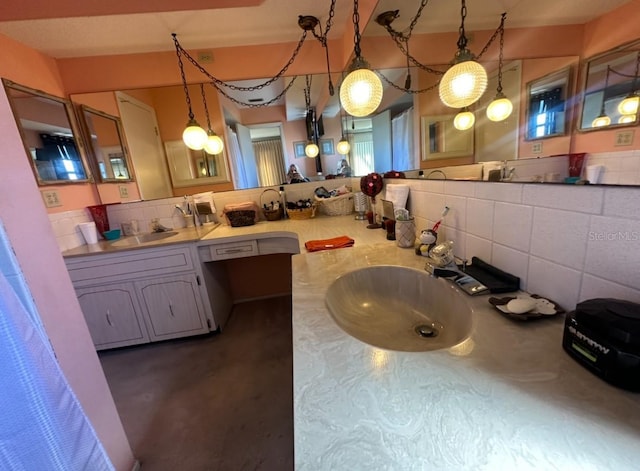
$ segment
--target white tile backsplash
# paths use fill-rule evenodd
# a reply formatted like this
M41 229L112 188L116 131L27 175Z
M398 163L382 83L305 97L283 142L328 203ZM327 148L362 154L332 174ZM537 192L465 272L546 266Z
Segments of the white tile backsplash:
M528 269L529 259L528 253L519 251L494 243L492 247L492 257L489 259L482 259L485 261L504 271L516 276L520 277L520 289L527 290Z
M474 236L473 234L467 233L466 240L466 248L464 253L468 255L468 259L470 262L471 257L475 256L489 263L492 259L492 244L490 240Z
M467 199L466 218L466 230L470 233L482 238L489 239L491 238L493 230L494 202L489 200L483 200L470 198Z
M531 256L529 259L529 268L527 280L527 292L534 293L549 298L561 305L565 310L569 310L573 309L578 301L582 274L580 271L571 269L554 263Z
M603 215L608 216L621 217L635 219L640 219L640 188L608 188L604 200L604 206Z
M498 243L522 251L528 251L530 244L533 208L529 206L498 202L495 205L493 231L492 239Z
M568 185L529 184L524 186L523 193L523 203L531 205L582 212L594 214L599 214L602 210L602 205L604 189L600 187L582 186L577 192L575 187Z
M636 290L604 279L593 276L585 273L583 276L582 286L579 298L579 301L583 301L588 299L601 298L614 298L623 299L634 302L640 303L640 290Z
M498 182L476 182L470 184L475 185L475 194L476 198L492 200L513 203L522 203L522 184L518 184Z

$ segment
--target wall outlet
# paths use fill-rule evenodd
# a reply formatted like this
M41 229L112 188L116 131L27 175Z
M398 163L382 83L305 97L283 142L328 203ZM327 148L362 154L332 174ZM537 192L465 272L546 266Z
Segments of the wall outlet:
M123 185L120 185L119 188L119 193L121 198L128 198L129 196L128 191L128 187Z
M42 197L44 201L47 208L58 207L62 206L62 202L60 198L57 190L41 190Z
M542 152L542 142L536 142L532 144L532 153L535 154L541 154Z
M205 64L209 64L213 63L213 54L211 50L208 50L204 51L198 51L197 56L197 61L200 63Z
M634 136L634 130L626 130L624 131L618 131L615 135L615 141L614 146L628 146L632 145Z

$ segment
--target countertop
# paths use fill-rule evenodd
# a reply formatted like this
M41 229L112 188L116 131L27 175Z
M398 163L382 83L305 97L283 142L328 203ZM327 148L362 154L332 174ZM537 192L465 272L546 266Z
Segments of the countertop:
M192 242L198 245L250 239L281 237L298 238L301 253L292 257L293 283L294 425L296 470L397 470L401 471L474 470L640 470L640 395L617 389L594 376L568 356L561 347L564 316L521 322L511 321L489 305L487 296L467 297L474 307L474 331L469 339L453 349L416 353L389 351L369 346L343 332L330 317L323 300L328 286L339 275L358 268L373 265L389 264L424 269L424 259L386 239L383 229L366 229L366 221L356 221L353 215L340 217L320 217L310 220L263 221L252 226L234 228L222 225L208 232L198 229L182 229L178 240L154 242L143 247ZM305 240L330 238L346 234L357 241L353 247L306 254ZM64 257L115 251L107 242L63 252Z

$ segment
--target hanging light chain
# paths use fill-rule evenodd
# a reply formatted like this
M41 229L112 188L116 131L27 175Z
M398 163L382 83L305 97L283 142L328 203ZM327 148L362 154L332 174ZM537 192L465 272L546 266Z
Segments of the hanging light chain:
M432 90L438 87L439 81L432 85L426 88L417 90L413 90L401 87L393 82L389 79L380 71L376 70L376 74L384 81L389 85L403 92L414 94L424 93Z
M175 32L173 35L174 42L176 49L176 54L178 59L179 67L185 95L186 102L188 107L188 114L189 120L194 120L194 114L192 110L191 102L187 84L182 60L180 50L181 48L179 44Z
M200 88L204 106L205 114L206 117L208 130L211 131L211 126L209 113L204 88L204 84L200 82Z
M422 0L419 8L409 27L407 35L403 35L406 39L407 42L410 39L412 32L416 25L418 20L420 17L424 8L425 8L428 3L429 0Z
M465 0L461 0L461 8L460 12L461 18L461 24L459 28L459 38L457 42L457 47L458 45L459 50L463 50L467 48L468 41L466 36L464 24L466 17L467 13L466 2Z
M502 85L503 69L503 59L504 37L504 24L506 16L506 12L502 13L501 22L499 29L500 29L499 55L498 74L498 80L497 93L501 94L503 89Z
M269 106L274 103L278 102L289 90L292 87L298 76L293 76L291 80L288 85L284 88L282 92L270 100L260 103L251 103L243 102L233 97L227 93L224 89L220 87L214 82L207 82L212 86L221 94L231 101L239 105L250 108L257 108Z
M320 34L316 34L315 29L312 30L313 36L321 42L324 47L326 47L326 45L328 34L333 24L334 14L335 16L335 10L336 0L332 0L329 12L329 15L326 24L324 34L322 31L322 27L323 26L319 25L320 30Z
M479 54L476 57L477 60L481 59L481 58L486 52L498 36L498 35L503 33L504 27L504 19L502 19L500 24ZM506 12L502 14L506 16Z
M306 74L305 79L305 87L304 91L305 105L307 111L309 111L311 107L311 76Z
M360 45L361 36L359 28L359 20L360 20L358 8L358 0L354 0L353 20L354 28L354 50L356 58L360 58L361 54L361 50Z

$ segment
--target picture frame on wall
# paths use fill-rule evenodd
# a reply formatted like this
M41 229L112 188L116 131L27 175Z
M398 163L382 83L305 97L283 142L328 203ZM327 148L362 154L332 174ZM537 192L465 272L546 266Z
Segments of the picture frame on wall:
M334 141L331 137L326 139L321 139L319 140L319 144L320 150L322 155L330 156L331 155L335 155L334 145Z
M306 156L305 152L306 142L304 141L295 141L293 142L294 150L294 154L295 158L307 157Z

